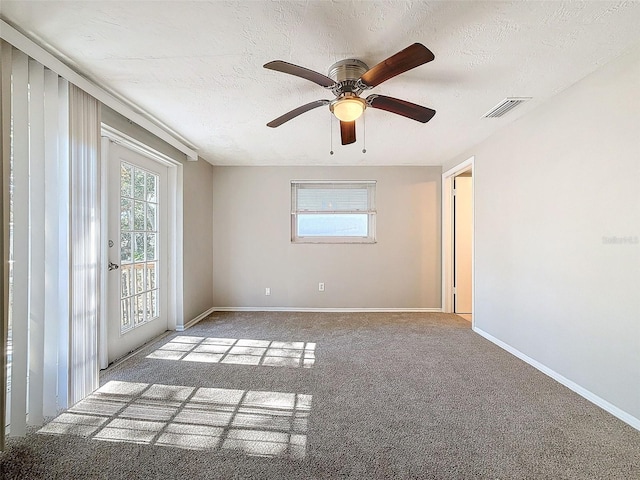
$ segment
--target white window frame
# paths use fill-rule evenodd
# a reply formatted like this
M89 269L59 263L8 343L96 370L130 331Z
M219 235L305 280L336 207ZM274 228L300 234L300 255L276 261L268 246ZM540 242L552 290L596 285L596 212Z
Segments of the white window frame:
M329 181L293 180L291 183L291 243L339 244L348 243L371 244L376 243L376 218L375 195L377 182L373 180L360 181L356 180L342 181ZM368 205L367 210L356 210L352 211L336 210L311 211L298 209L298 199L297 192L301 189L307 189L350 188L348 187L359 188L367 187L367 201ZM316 214L329 215L333 214L337 215L350 214L367 214L368 236L298 236L298 214Z

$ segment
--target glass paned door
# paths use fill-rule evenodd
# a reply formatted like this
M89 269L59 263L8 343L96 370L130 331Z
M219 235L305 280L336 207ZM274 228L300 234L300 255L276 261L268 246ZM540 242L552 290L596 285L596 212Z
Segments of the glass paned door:
M122 357L167 330L168 323L167 312L167 191L168 167L118 144L109 141L108 154L108 237L109 243L108 254L110 266L107 276L108 291L107 324L107 349L109 362Z
M125 161L121 161L120 170L120 277L121 290L120 297L120 327L122 333L141 324L154 320L159 317L157 276L158 270L158 195L159 175L135 166Z

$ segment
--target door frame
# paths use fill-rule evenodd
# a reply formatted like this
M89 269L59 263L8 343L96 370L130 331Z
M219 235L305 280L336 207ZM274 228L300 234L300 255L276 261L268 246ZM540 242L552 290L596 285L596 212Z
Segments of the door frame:
M442 174L442 311L446 313L454 313L454 273L453 269L454 261L454 222L453 199L453 178L459 175L470 171L472 175L472 217L473 221L471 242L472 246L472 326L475 326L475 237L475 182L474 155L468 159L453 167Z
M103 123L101 127L102 142L101 147L101 199L103 207L101 211L100 226L102 232L108 232L108 193L109 189L108 178L109 146L111 142L118 144L146 157L168 168L167 186L168 200L167 236L168 240L168 258L167 273L168 277L167 318L169 330L184 331L183 302L183 167L182 163L158 151L120 131ZM108 254L107 235L102 235L103 241L101 247L100 311L99 348L99 357L100 369L108 367L107 332L107 319L108 291L107 276Z

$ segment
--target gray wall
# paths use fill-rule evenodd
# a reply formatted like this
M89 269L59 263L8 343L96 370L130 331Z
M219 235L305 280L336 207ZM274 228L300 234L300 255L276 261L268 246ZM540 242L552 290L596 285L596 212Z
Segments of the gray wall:
M640 64L640 47L631 52L598 70L553 99L450 163L447 168L475 154L475 326L504 342L640 420L640 243ZM614 237L625 243L610 243Z
M218 307L378 308L439 308L441 301L440 268L440 167L213 167L214 221L214 305ZM290 180L377 180L377 244L291 244L290 237ZM318 292L318 282L325 282L326 292ZM271 287L272 296L264 296L265 287Z
M183 239L184 296L183 311L185 324L213 306L213 285L212 270L213 256L212 245L213 241L212 216L213 181L212 176L213 167L202 158L196 162L186 161L185 155L163 141L104 105L102 111L102 122L119 130L176 160L180 160L183 165L184 196L183 201L184 212L183 221Z
M200 159L196 162L186 162L184 169L184 212L183 223L184 233L183 237L184 259L184 318L185 324L213 306L213 214L213 167L204 160Z

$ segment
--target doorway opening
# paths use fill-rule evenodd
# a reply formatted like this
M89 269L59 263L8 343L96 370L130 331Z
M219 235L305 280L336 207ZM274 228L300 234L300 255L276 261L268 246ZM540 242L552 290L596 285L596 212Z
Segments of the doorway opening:
M443 311L457 314L473 323L474 285L474 244L473 239L474 227L473 172L474 156L464 162L443 173L442 203L443 207L443 268L442 301Z
M103 269L101 280L101 299L99 346L100 368L104 368L167 330L183 331L182 294L182 164L123 133L103 124L102 129L102 198L104 207L101 214L101 230L106 233L101 249Z

